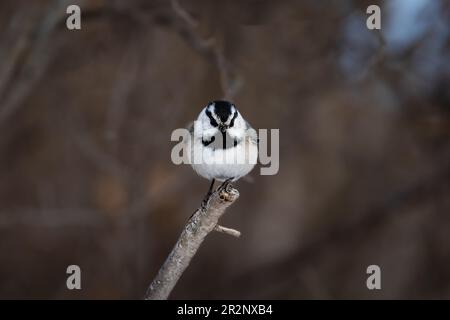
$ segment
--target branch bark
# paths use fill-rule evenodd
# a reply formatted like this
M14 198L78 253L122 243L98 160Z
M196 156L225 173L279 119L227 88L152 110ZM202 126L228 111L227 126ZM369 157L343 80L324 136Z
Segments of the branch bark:
M144 298L147 300L166 300L179 279L185 270L189 265L191 260L196 253L206 236L214 230L235 236L239 236L240 232L232 229L223 227L218 225L218 221L225 212L228 207L238 199L239 193L237 189L233 188L229 182L225 182L206 199L206 204L197 209L185 226L177 242L155 278L148 288Z
M230 235L235 237L238 238L240 237L241 233L237 230L230 228L224 227L219 225L215 225L217 226L214 228L215 231Z

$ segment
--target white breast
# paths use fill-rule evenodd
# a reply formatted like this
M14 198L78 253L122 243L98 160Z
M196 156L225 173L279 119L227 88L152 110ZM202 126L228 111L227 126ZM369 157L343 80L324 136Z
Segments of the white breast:
M194 140L194 143L189 145L191 152L188 158L194 170L201 176L209 180L214 179L222 181L232 178L235 181L249 173L253 168L257 161L258 153L257 145L248 136L244 141L231 148L225 149L214 149L204 146L199 139Z

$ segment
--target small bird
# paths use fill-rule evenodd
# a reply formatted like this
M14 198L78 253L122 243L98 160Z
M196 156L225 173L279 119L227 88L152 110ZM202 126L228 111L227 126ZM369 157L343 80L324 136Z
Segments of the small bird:
M190 163L195 171L201 176L212 181L208 194L210 194L214 185L215 180L233 182L246 175L252 170L256 163L258 155L258 140L256 132L242 116L234 104L228 101L217 100L208 103L200 113L197 119L189 128L190 135L188 150L192 151L188 156Z

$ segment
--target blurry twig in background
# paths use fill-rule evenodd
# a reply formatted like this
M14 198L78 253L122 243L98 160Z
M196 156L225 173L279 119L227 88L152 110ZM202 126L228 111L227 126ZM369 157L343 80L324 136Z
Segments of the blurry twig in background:
M131 92L135 86L137 81L139 66L138 49L132 44L137 42L133 39L127 46L128 48L124 54L121 62L117 70L117 78L115 81L111 90L110 107L107 114L105 134L106 138L110 144L111 153L117 156L118 149L118 140L120 132L127 110L127 103Z
M172 0L171 2L171 6L174 11L179 17L185 21L187 25L188 25L192 28L196 28L198 25L198 23L176 0Z
M98 212L91 208L87 207L57 208L50 208L40 209L32 207L26 207L13 210L4 210L0 211L0 229L7 229L16 226L20 226L38 228L54 228L56 229L65 227L92 228L98 228L105 225L105 218L99 215Z
M232 100L243 85L243 81L236 73L232 65L225 56L223 47L219 43L216 38L205 38L200 35L197 28L199 23L181 6L177 0L172 0L171 5L175 15L179 18L180 22L178 25L180 35L197 51L204 56L207 60L216 65L219 73L220 81L223 94L225 99Z
M376 51L374 53L372 57L357 78L359 80L365 79L369 74L373 73L376 68L381 64L383 63L386 53L386 41L383 34L381 30L374 30L375 37L377 38L378 43L378 47Z
M228 182L224 182L220 187L207 198L205 207L200 207L192 216L189 220L167 259L148 288L145 297L146 300L163 300L167 299L177 282L204 240L207 235L214 230L235 236L240 236L239 231L223 227L218 225L218 221L225 212L228 207L238 199L240 193Z
M74 1L67 0L57 0L53 4L39 25L33 28L34 32L26 31L24 35L19 36L16 42L9 48L7 48L7 58L5 71L0 73L0 95L2 106L0 110L0 125L4 122L23 105L23 101L28 95L44 73L55 52L55 46L48 46L49 40L54 30L66 14L66 7ZM18 13L14 19L21 19L22 14ZM13 80L12 78L16 72L18 77ZM13 83L10 87L6 84ZM14 30L11 31L15 37Z

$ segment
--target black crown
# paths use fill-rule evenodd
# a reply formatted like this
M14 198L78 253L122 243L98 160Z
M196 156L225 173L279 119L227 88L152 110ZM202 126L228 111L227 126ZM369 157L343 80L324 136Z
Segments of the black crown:
M226 122L230 116L232 112L232 108L233 104L230 102L222 100L215 100L217 101L213 101L209 104L214 104L214 108L215 114L219 117L222 122Z

